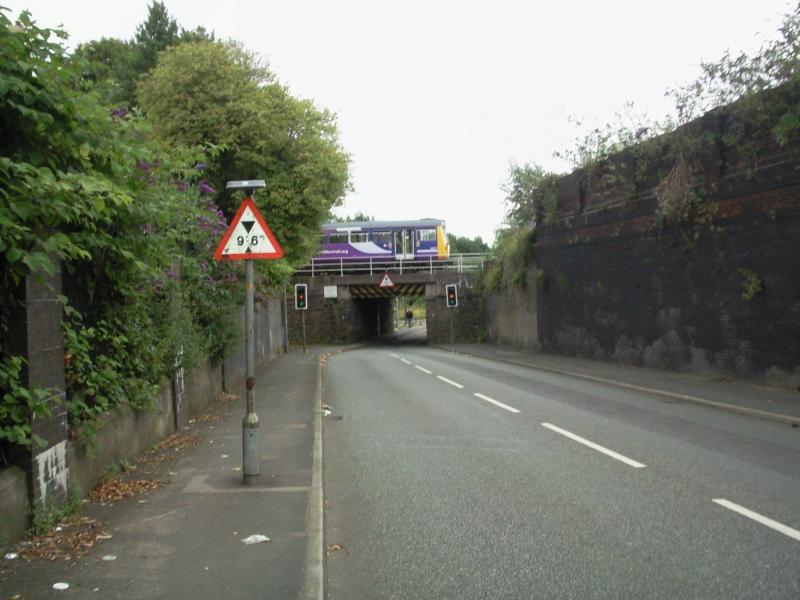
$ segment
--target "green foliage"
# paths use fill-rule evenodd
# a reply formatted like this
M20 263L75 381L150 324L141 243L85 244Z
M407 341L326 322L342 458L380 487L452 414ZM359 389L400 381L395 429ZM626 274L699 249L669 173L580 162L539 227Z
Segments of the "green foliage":
M49 532L59 524L77 514L80 510L82 506L82 495L77 486L69 489L66 502L62 505L56 507L51 496L46 497L44 506L37 505L32 512L32 526L28 533L34 536L39 535L43 535Z
M673 168L657 188L655 192L657 202L656 213L656 222L660 226L671 224L689 224L690 229L688 234L684 234L687 241L691 244L699 238L703 228L711 225L718 211L717 205L706 201L699 191L700 187L694 179L690 166L681 153Z
M512 162L509 171L508 182L502 187L506 195L505 201L508 208L506 216L507 222L513 227L526 227L534 230L540 222L552 222L557 218L559 211L558 184L559 176L555 174L546 172L540 166L527 164L520 166Z
M53 32L36 28L25 12L20 16L20 27L13 27L4 15L0 12L0 52L5 58L0 67L0 146L0 250L3 254L4 285L17 283L30 274L52 271L50 254L66 260L88 258L90 238L103 237L113 210L131 203L129 191L117 183L119 161L127 149L112 143L111 124L104 110L79 85L80 72L64 62L62 47L49 40Z
M467 254L488 253L490 249L488 245L484 242L480 236L473 239L455 235L448 233L448 241L450 245L450 250L451 254L459 254L457 253Z
M525 227L503 230L498 233L494 248L493 259L487 266L484 272L481 286L484 293L489 294L507 288L525 285L527 272L533 264L534 254L534 246L536 239L535 232Z
M77 47L74 54L75 58L83 62L87 80L93 82L105 104L131 108L136 105L135 91L138 80L155 66L159 53L168 47L187 42L209 41L214 39L214 35L201 26L193 30L180 29L175 19L171 17L163 3L156 1L148 6L148 14L144 22L138 25L135 37L131 40L104 38L81 44Z
M104 413L123 403L142 409L150 407L156 388L180 366L190 369L205 357L223 359L239 336L238 309L243 296L240 264L213 261L213 252L240 197L214 191L230 179L266 178L270 187L256 199L289 259L258 265L261 292L286 279L315 249L319 224L348 189L348 158L339 146L334 115L290 95L285 87L278 85L264 63L237 43L217 44L205 29L180 30L161 2L154 2L132 42L105 39L82 45L72 57L65 56L60 33L38 28L26 12L15 26L0 12L0 157L0 393L0 442L30 445L30 414L46 410L44 390L28 390L21 385L22 358L11 355L5 341L18 284L28 277L52 273L57 258L64 274L66 400L70 426L91 439ZM119 106L132 103L137 80L157 65L140 87L147 117Z
M50 41L53 33L37 28L25 13L16 28L0 13L0 50L11 59L0 64L0 180L0 262L3 276L0 288L4 308L14 302L15 286L26 277L53 272L53 257L60 259L65 276L65 341L68 414L71 426L80 426L90 436L102 413L124 402L141 409L150 406L155 388L175 369L176 356L181 355L184 367L191 368L202 356L223 357L237 331L227 317L236 313L235 267L212 261L213 248L226 228L223 213L205 197L214 190L204 181L202 161L214 157L215 148L207 152L159 142L141 118L105 108L101 91L86 82L92 71L80 59L67 60L59 43ZM30 443L29 412L41 410L41 390L28 391L19 384L20 363L2 347L0 438L16 444ZM2 329L4 336L9 316L4 310Z
M0 445L4 442L17 445L30 447L33 442L39 445L45 445L44 441L36 435L32 435L31 424L31 416L47 416L50 411L47 399L49 395L46 390L39 388L28 389L21 384L21 372L25 362L24 358L17 356L7 356L0 363L0 388L3 392L0 408Z
M368 215L365 213L358 211L353 216L347 215L340 217L334 214L329 215L326 221L329 222L367 222L375 220L375 217Z
M142 108L162 138L187 144L212 144L225 148L209 166L209 178L221 190L227 180L257 177L268 181L267 189L256 194L255 200L285 252L286 260L257 266L258 270L269 283L276 283L289 275L292 269L304 264L317 248L319 225L341 201L348 187L348 158L339 145L334 114L317 109L311 101L293 98L285 87L275 83L273 75L258 58L235 43L201 42L183 44L163 52L153 73L141 82L138 93ZM227 215L233 214L240 198L221 191L217 200Z
M629 102L624 105L623 111L615 113L612 120L601 126L595 126L583 135L575 139L571 147L555 152L554 156L564 159L577 168L591 168L628 148L636 147L665 133L674 130L675 124L669 117L661 121L652 119L644 112L637 111L633 103ZM571 118L571 122L578 128L582 128L586 125L582 120Z
M140 72L147 72L155 66L158 53L179 40L178 25L175 19L169 15L164 3L154 0L152 4L148 4L148 15L146 20L138 26L135 40L138 51L138 60L140 64Z
M749 301L756 295L763 291L763 285L761 279L756 273L749 269L744 268L739 270L739 272L742 276L742 300Z
M103 38L78 45L72 58L82 65L84 79L93 85L103 104L108 105L132 106L136 82L140 74L136 48L132 42L109 38Z

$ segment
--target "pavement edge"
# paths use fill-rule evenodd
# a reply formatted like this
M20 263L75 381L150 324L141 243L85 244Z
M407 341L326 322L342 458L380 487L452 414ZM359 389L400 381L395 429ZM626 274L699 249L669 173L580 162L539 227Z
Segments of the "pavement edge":
M324 518L322 472L322 454L323 450L322 437L322 375L323 355L319 354L318 358L314 416L314 443L312 469L312 479L307 518L308 538L306 553L306 565L305 578L301 597L305 600L322 600L324 592L324 557Z
M559 369L535 363L530 363L501 358L493 356L453 349L447 346L437 345L435 347L449 352L487 359L510 364L592 381L620 388L641 392L719 409L763 419L794 425L800 424L800 418L789 415L760 410L689 395L652 388L567 370Z

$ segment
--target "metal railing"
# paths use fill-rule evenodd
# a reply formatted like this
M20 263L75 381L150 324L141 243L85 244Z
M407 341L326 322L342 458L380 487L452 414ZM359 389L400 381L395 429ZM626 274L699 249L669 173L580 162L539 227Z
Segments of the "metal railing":
M482 270L489 255L481 253L452 254L448 259L440 259L431 257L425 258L390 260L375 258L348 259L344 258L336 259L314 259L307 265L297 271L296 275L306 276L367 274L372 275L388 272L401 274L411 272L441 272L445 271L462 272Z

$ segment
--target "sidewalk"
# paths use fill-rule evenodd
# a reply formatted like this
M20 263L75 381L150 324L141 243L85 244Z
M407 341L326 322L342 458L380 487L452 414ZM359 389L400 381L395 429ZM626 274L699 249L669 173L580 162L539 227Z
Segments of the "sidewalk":
M678 373L551 354L530 352L485 343L473 344L436 345L441 349L572 376L590 380L603 384L645 392L680 401L690 402L794 425L800 424L800 392L778 389L739 380L735 381L729 380L720 381L692 374Z
M157 480L167 482L153 492L112 502L86 504L81 514L98 522L87 534L93 545L86 556L65 562L0 558L0 598L34 599L56 597L119 599L191 598L196 599L316 598L321 591L322 525L315 522L321 512L319 482L319 456L315 456L315 430L321 421L318 386L320 347L304 353L294 352L278 358L256 374L256 412L260 418L261 446L261 474L258 483L245 487L242 483L242 419L245 409L244 390L237 391L237 398L220 399L157 452L147 456L123 480ZM268 536L269 542L247 544L242 541L252 535ZM67 591L53 591L57 581L69 584Z

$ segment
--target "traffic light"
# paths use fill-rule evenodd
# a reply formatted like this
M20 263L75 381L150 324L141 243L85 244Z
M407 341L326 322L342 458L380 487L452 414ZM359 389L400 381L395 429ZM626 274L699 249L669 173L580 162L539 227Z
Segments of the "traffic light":
M457 289L457 284L447 284L446 287L446 304L448 308L453 308L458 306Z
M295 284L295 310L307 310L307 284Z

